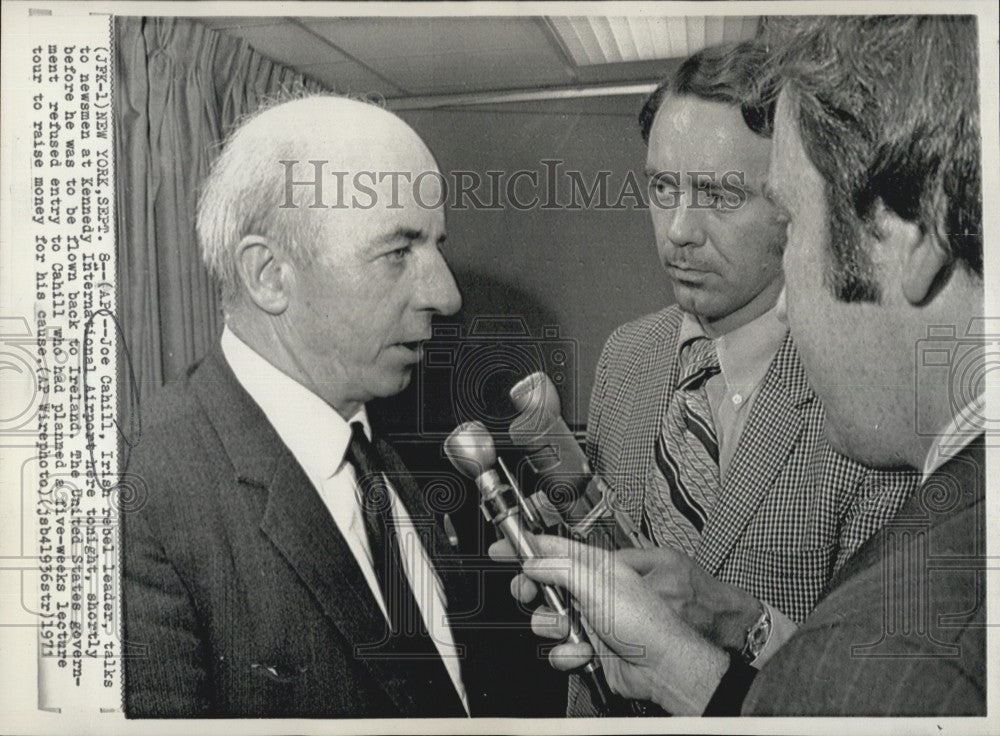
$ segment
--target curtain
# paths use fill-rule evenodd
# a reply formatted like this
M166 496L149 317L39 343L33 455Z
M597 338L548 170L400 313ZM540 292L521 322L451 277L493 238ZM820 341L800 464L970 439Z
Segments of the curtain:
M216 288L202 263L195 233L195 217L199 186L223 140L243 117L269 100L299 93L324 91L320 84L257 54L245 41L221 34L193 21L171 18L118 17L115 26L116 63L115 110L118 279L119 318L140 401L207 352L216 341L223 324Z

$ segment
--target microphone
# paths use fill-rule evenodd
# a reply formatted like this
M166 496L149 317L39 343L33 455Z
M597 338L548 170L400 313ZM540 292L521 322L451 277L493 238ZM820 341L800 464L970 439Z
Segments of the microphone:
M543 494L550 505L556 508L574 536L605 547L652 547L652 543L640 532L630 517L618 504L613 490L599 476L593 475L586 457L561 415L561 405L555 385L544 372L536 372L516 383L508 393L519 414L510 425L509 434L514 444L527 448L529 464L539 477L538 492Z
M530 513L524 499L511 485L504 483L494 467L497 459L493 440L487 428L479 422L467 422L456 428L445 440L444 451L451 462L463 475L474 479L481 496L481 509L487 520L496 526L511 543L522 562L540 556L524 516ZM540 585L546 603L554 612L567 617L570 629L567 639L575 644L588 642L581 625L578 612L566 602L560 589L550 585ZM613 697L599 661L593 657L582 670L595 704L606 714L610 712Z

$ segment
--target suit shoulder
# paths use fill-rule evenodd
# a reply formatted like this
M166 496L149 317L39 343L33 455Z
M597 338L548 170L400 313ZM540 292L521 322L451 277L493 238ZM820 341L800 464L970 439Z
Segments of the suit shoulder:
M141 406L141 418L144 428L152 432L157 432L174 423L195 416L200 410L199 404L194 394L190 371L184 376L176 380L169 382L154 392Z
M901 564L903 560L933 558L982 559L981 541L985 532L985 499L948 500L957 507L941 507L939 497L919 513L926 504L915 496L899 515L896 529L883 529L862 554L855 569L832 590L768 664L754 688L763 708L753 708L760 714L776 714L818 704L825 714L938 715L969 715L983 712L985 701L985 607L981 592L985 586L985 573L978 564L952 570L948 575L928 576L926 566ZM902 601L906 615L913 615L912 604L926 608L927 630L886 634L883 594L887 584L900 589L923 590L920 601ZM860 646L869 656L853 654ZM887 681L895 684L888 689L879 686ZM830 682L841 683L831 691ZM893 614L904 615L903 608Z
M212 423L194 391L190 371L182 379L169 383L157 391L137 408L140 431L139 440L130 450L126 468L127 472L141 479L150 491L156 491L150 496L166 503L168 499L206 484L217 463L210 462L207 445L211 445Z
M159 451L169 450L176 445L192 440L192 427L206 421L206 415L195 393L192 377L197 366L193 366L183 377L168 383L156 391L136 408L141 429L141 439L135 450L145 449Z
M683 314L677 305L672 305L662 310L645 315L622 325L615 329L606 342L603 351L603 358L610 360L646 350L652 345L677 335L680 328Z

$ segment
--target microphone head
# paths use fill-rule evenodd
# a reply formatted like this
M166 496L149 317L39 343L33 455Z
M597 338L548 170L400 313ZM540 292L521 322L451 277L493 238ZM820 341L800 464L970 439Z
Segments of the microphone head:
M458 470L468 477L477 479L496 465L496 455L494 443L488 429L480 422L474 421L463 423L450 433L444 443L444 450L447 457Z
M558 392L550 377L543 372L536 372L526 377L514 385L509 392L510 399L519 412L543 415L561 415L561 404Z

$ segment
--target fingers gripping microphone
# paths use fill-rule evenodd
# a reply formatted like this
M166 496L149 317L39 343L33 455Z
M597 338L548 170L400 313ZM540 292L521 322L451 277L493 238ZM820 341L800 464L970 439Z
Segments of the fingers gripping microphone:
M454 466L467 477L474 479L481 496L481 508L486 519L496 526L511 543L522 562L540 556L533 538L528 532L524 517L525 513L524 500L511 485L504 483L495 469L497 458L493 441L486 427L478 422L468 422L457 427L444 442L445 453ZM587 643L577 612L569 605L559 589L550 585L540 585L545 601L551 609L568 620L570 629L567 640L576 643ZM612 696L599 661L592 658L584 667L583 671L595 703L606 713L611 709Z
M528 462L540 478L540 492L544 493L549 504L556 507L573 536L604 546L620 547L648 547L652 545L640 532L630 517L616 502L613 490L598 476L592 474L586 457L561 415L560 400L555 386L546 374L539 372L530 375L516 384L510 391L510 397L519 414L510 425L509 433L513 442L528 449Z

